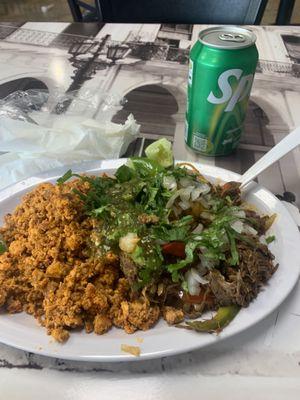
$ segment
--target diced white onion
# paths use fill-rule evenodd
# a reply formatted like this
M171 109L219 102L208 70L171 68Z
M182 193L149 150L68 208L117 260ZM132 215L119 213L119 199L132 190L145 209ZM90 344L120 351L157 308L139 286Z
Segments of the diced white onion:
M189 201L191 192L193 188L194 187L189 187L191 188L183 188L179 190L178 190L171 196L166 205L166 208L171 208L173 205L176 199L180 196L182 201Z
M175 201L180 194L180 190L177 191L171 196L166 205L166 208L171 208L173 205Z
M210 189L209 185L205 184L198 184L196 188L194 188L191 194L191 200L194 201L200 197L200 195L204 195L208 193L210 190Z
M246 216L246 215L245 211L241 210L236 211L232 212L232 215L237 217L240 218L245 218Z
M231 228L237 232L238 233L242 233L242 232L244 228L244 223L240 220L236 220L230 224Z
M200 274L196 269L192 268L191 269L191 273L194 279L199 283L204 285L208 283L209 283L209 281L200 275Z
M202 212L201 212L200 216L205 219L212 220L213 218L213 216L209 213L205 211L204 211Z
M188 285L189 294L192 295L199 295L200 291L200 287L198 283L194 284L196 285L192 284L194 285Z
M186 187L190 186L194 183L197 184L195 183L197 182L193 182L191 179L187 177L182 177L184 178L180 178L179 182L181 187L185 188ZM194 184L193 186L195 186Z
M191 200L194 201L198 199L199 199L200 196L202 192L201 188L197 187L199 188L194 188L191 194Z
M199 295L200 291L200 286L193 276L191 270L188 270L185 275L185 278L187 282L188 290L189 294L192 295Z
M180 197L183 202L189 201L191 196L191 192L192 192L194 188L193 186L189 186L185 188L180 190Z
M209 193L211 189L209 185L205 183L200 183L199 182L198 187L201 188L202 194L205 195Z
M193 189L191 193L191 200L194 201L200 197L201 193L201 188L197 188L197 187Z
M172 175L168 175L170 176L164 176L163 181L163 187L168 190L172 191L177 189L177 183L175 177Z
M201 233L203 230L203 224L199 223L196 227L192 232L192 233L197 234Z
M180 201L178 204L182 210L188 210L190 207L190 203L185 201Z
M254 228L247 224L244 224L243 233L248 234L255 235L259 234L258 233Z
M209 186L205 184L201 184L199 187L195 188L195 186L191 185L193 183L190 179L186 178L180 178L183 179L188 179L189 185L190 186L185 186L182 188L178 190L171 196L166 205L166 208L171 208L173 205L176 199L180 196L181 201L185 203L191 200L194 201L203 193L207 191L207 187L210 190ZM203 200L205 204L204 205L203 203L204 207L209 208L209 204L207 202ZM188 183L184 180L184 184ZM182 209L186 209L188 208L184 208Z

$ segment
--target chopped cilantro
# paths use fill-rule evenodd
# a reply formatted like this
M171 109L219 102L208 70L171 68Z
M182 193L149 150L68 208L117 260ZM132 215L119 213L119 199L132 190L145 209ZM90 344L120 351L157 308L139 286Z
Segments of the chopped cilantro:
M71 178L73 175L73 173L71 169L69 169L63 176L58 179L57 180L57 184L60 185L61 185Z
M115 176L120 183L126 182L130 180L133 176L134 174L132 168L130 168L126 165L122 165L122 166L118 168L115 174Z
M275 235L271 235L271 236L266 237L266 239L265 239L267 244L269 244L273 242L276 238Z
M191 225L194 220L192 216L186 216L178 220L174 221L170 223L162 223L158 225L153 225L151 229L152 236L157 239L162 240L166 242L177 241L185 241L188 237Z
M0 241L0 255L4 253L7 249L7 247L3 240L1 238Z
M233 265L237 265L239 261L239 257L236 245L236 243L233 229L227 228L226 231L229 240L230 246L231 255L230 264Z
M175 216L175 211L166 207L169 200L180 187L182 178L194 183L196 187L201 180L195 171L177 166L168 166L164 168L160 158L133 157L128 160L127 164L118 168L114 177L103 176L91 177L74 174L69 169L56 183L61 185L73 176L89 183L89 190L82 192L77 189L72 189L83 202L85 213L99 221L94 233L96 237L94 241L95 253L99 255L112 251L119 254L119 239L130 233L136 234L139 240L133 252L128 255L138 267L137 279L133 286L140 289L149 284L156 281L162 275L171 277L174 282L181 282L183 288L187 287L184 278L185 268L194 263L199 263L203 256L207 261L208 268L217 268L226 265L236 266L239 261L238 243L243 242L252 246L256 245L255 238L237 232L230 226L237 220L246 221L255 226L255 221L241 217L241 207L234 206L230 197L221 198L216 190L212 189L206 196L205 201L208 205L205 209L212 219L203 222L198 214ZM184 246L185 258L181 259L177 255L163 253L162 245L178 241ZM175 186L171 191L165 187L166 177L175 180ZM200 234L193 233L193 229L197 226L201 222L205 227ZM269 243L274 240L275 236L270 236L265 240Z

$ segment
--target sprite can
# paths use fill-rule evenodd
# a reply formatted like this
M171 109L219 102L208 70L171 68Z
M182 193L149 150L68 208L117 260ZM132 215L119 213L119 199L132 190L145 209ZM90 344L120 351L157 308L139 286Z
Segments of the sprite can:
M258 52L255 45L256 37L251 31L240 27L223 26L210 28L200 32L199 39L190 52L186 121L185 140L187 145L195 151L208 156L226 155L232 152L238 145L241 135L251 89L258 58Z

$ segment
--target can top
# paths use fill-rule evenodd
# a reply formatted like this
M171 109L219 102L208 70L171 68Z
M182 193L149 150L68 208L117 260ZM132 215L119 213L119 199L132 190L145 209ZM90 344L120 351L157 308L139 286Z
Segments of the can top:
M240 49L252 46L256 40L256 36L254 33L247 29L235 26L218 26L216 27L209 28L200 32L199 37L199 41L208 46L221 49L229 49L227 50L236 49Z

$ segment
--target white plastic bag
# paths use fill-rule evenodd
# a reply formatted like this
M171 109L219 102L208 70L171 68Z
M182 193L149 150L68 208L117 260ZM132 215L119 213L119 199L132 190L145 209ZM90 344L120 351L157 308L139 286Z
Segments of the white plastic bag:
M125 152L128 146L138 135L140 126L136 122L133 116L129 115L124 124L116 124L111 122L111 116L121 109L124 101L121 97L109 95L92 96L87 93L71 93L57 99L56 103L49 104L48 94L44 91L31 90L27 92L16 92L0 101L0 151L6 153L0 156L0 173L1 177L0 188L32 175L54 168L90 160L117 158ZM97 119L89 116L97 113Z

